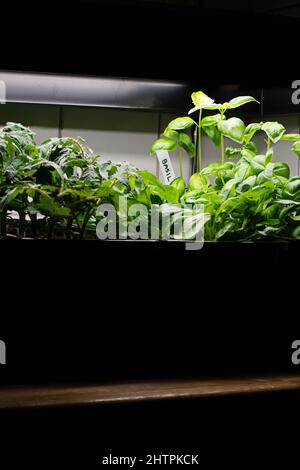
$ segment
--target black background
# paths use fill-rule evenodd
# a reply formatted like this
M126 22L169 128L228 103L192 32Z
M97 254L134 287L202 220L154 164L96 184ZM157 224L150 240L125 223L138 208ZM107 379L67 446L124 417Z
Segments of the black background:
M0 247L7 261L2 264L1 283L5 297L1 318L1 336L7 343L7 367L0 370L2 384L77 381L91 381L182 376L246 374L289 372L298 371L291 361L292 343L297 337L297 307L293 305L297 290L297 278L292 273L299 257L299 243L279 243L243 244L234 243L206 244L201 251L185 251L185 243L125 242L6 241L2 239Z
M194 80L204 85L237 82L251 83L253 87L265 84L280 84L290 82L297 70L299 19L264 15L246 12L233 12L203 9L199 1L199 6L151 4L139 2L88 0L55 0L43 2L29 0L25 2L6 2L1 8L1 69L88 74L97 75Z

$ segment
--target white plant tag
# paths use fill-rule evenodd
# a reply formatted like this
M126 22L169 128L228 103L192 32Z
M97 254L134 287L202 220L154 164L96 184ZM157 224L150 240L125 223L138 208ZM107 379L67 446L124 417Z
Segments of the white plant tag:
M175 173L173 167L168 151L162 150L160 150L155 153L157 153L157 157L160 167L161 172L163 176L164 182L165 184L169 184L176 179Z

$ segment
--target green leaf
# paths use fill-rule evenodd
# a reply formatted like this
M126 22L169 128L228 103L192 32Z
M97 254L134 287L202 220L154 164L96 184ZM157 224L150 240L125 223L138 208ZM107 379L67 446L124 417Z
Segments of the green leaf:
M228 222L227 224L222 227L218 232L217 230L216 236L215 236L217 240L221 239L221 238L229 232L230 232L235 229L236 223L234 222Z
M254 174L257 175L265 170L266 162L266 157L264 156L259 155L255 157L254 157L252 161L251 162L251 167Z
M167 129L176 130L182 130L187 129L191 127L196 124L194 120L187 116L183 117L177 118L170 122L167 128Z
M216 146L220 146L221 142L221 134L217 126L213 125L209 126L204 126L202 127L204 131L207 135L213 142Z
M263 230L259 230L258 234L259 233L262 236L273 236L281 230L281 228L276 227L268 225Z
M189 190L192 191L206 191L210 184L209 179L204 175L200 173L194 173L191 177L189 181Z
M177 140L179 136L179 132L178 132L167 127L164 132L163 135L165 137L169 139L173 139Z
M217 126L220 121L222 121L222 117L221 114L217 114L213 116L208 116L202 119L201 123L201 127L206 127Z
M251 176L249 177L239 184L236 190L236 192L239 194L248 191L254 187L256 183L257 177L255 176Z
M299 190L300 192L300 177L294 177L296 178L292 178L287 184L285 190L285 194L287 194L289 196L293 195L294 196Z
M261 130L263 125L263 123L251 123L246 127L244 135L244 139L247 145L250 141L251 141L256 132Z
M223 164L220 162L213 162L209 164L200 172L204 175L209 176L219 176L220 174L224 174L228 172L232 173L231 172L235 165L233 162L227 162Z
M300 158L300 140L296 142L295 143L292 147L292 151Z
M178 199L184 194L186 189L186 185L185 180L181 177L179 177L172 181L170 185L175 188L177 189L178 193Z
M223 203L217 210L215 215L216 219L223 213L227 215L236 210L240 210L245 208L246 202L242 196L226 199Z
M300 239L300 226L298 227L296 227L293 232L292 235L295 239Z
M275 164L273 163L268 163L265 168L264 171L259 174L257 178L257 182L259 185L264 183L268 181L272 181L273 177Z
M16 187L14 188L6 193L6 194L2 199L0 203L0 209L1 209L6 206L7 206L13 201L17 198L18 195L22 194L23 190L21 187Z
M268 160L266 155L258 155L254 157L253 161L263 166L264 167L269 163L271 163Z
M156 152L161 150L172 151L176 150L177 146L177 142L173 140L167 138L163 138L155 141L152 145L150 151L151 155L154 155Z
M251 102L255 102L260 103L256 99L250 96L243 96L235 98L230 101L223 104L217 104L213 101L210 103L205 100L201 93L201 91L192 95L193 103L194 101L195 107L188 113L190 114L196 111L201 109L212 110L222 109L224 112L228 109L234 109L244 105Z
M192 99L194 106L189 112L189 114L191 114L202 109L211 110L215 110L220 109L221 105L215 104L213 99L209 98L206 94L201 91L199 91L192 94Z
M257 144L254 142L248 142L250 143L246 144L244 148L247 150L248 150L254 154L255 155L257 155L259 150Z
M218 123L218 128L221 133L226 137L229 138L234 141L239 143L243 143L244 138L245 126L244 122L238 118L231 118L229 119L223 122L223 120Z
M240 183L250 176L251 176L252 170L251 166L248 162L244 161L242 161L238 163L237 170L235 174L235 180Z
M209 105L201 104L200 104L191 109L188 114L191 114L202 109L211 111L215 110L219 110L222 109L222 105L221 104L217 104L213 103L214 104L207 104Z
M276 162L274 165L274 175L281 176L287 179L291 178L290 177L290 169L288 164L283 162Z
M266 164L269 163L273 162L274 156L274 150L275 149L271 148L267 151L266 156Z
M228 104L227 109L235 109L248 103L253 102L260 104L256 99L250 96L241 96L231 100ZM227 106L227 103L226 104Z
M228 147L225 149L225 153L228 159L233 159L237 158L241 156L241 148Z
M173 187L169 185L164 185L164 190L165 192L164 197L164 201L167 202L172 203L176 203L178 202L178 198L179 196L177 188Z
M284 126L281 124L277 122L267 122L263 124L262 129L267 135L273 143L277 143L283 136L286 130Z
M231 179L226 183L220 192L219 195L222 200L224 200L234 195L235 187L236 189L237 182L235 179Z
M185 203L188 204L197 204L197 203L205 205L207 210L208 205L210 208L214 208L214 206L219 205L221 202L219 197L216 191L208 193L206 187L206 191L204 195L203 193L203 189L200 190L188 191L185 193L181 200Z
M70 214L70 209L66 207L61 206L57 201L48 195L42 194L39 201L36 205L40 212L46 215L54 216L59 217L68 217Z
M300 202L299 202L292 200L281 199L276 201L278 204L287 205L300 205Z
M201 91L197 91L192 94L192 100L194 105L196 106L202 104L206 105L213 104L214 102L214 100L209 97L205 93Z
M257 203L262 200L263 200L271 194L274 190L275 185L274 185L270 182L271 183L266 183L263 185L256 186L252 189L243 193L243 197L256 202Z
M38 162L30 166L28 166L28 169L32 169L46 167L52 167L58 174L63 181L65 179L65 175L62 169L58 164L53 161L48 160L44 159L40 159Z
M280 139L283 141L300 141L300 135L298 134L286 134Z
M149 185L160 187L162 190L164 187L164 186L155 175L150 172L146 170L142 170L137 172L137 174L141 177L144 184L144 185L148 186Z
M252 159L256 156L252 151L246 148L246 145L241 151L241 157L246 161L249 163L250 163Z
M189 135L185 134L186 133L182 133L180 134L179 135L179 140L178 142L179 144L186 152L191 158L194 158L196 154L196 147L194 143L192 141Z
M205 117L201 122L201 126L204 131L208 136L214 143L218 147L221 143L221 135L217 127L218 123L222 120L222 116L218 113L217 115Z

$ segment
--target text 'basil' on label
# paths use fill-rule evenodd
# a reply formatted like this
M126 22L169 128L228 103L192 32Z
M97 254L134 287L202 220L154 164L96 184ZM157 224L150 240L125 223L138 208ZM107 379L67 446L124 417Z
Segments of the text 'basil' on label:
M169 184L176 179L175 173L173 167L168 151L162 150L160 150L156 152L158 161L159 163L161 172L163 176L164 182L165 184Z

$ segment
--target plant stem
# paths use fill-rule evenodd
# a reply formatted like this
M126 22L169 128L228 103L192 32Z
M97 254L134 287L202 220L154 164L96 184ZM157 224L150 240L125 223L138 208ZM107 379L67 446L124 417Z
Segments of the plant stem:
M225 162L225 152L224 137L222 133L221 138L221 159L223 165Z
M179 153L180 165L180 176L182 179L183 175L183 155L182 148L180 145L179 149Z
M270 138L268 138L267 143L267 152L269 152L271 146L271 142Z
M201 126L202 116L202 108L199 113L199 117L198 136L198 166L197 170L198 172L202 170L203 163L202 160L202 130Z

